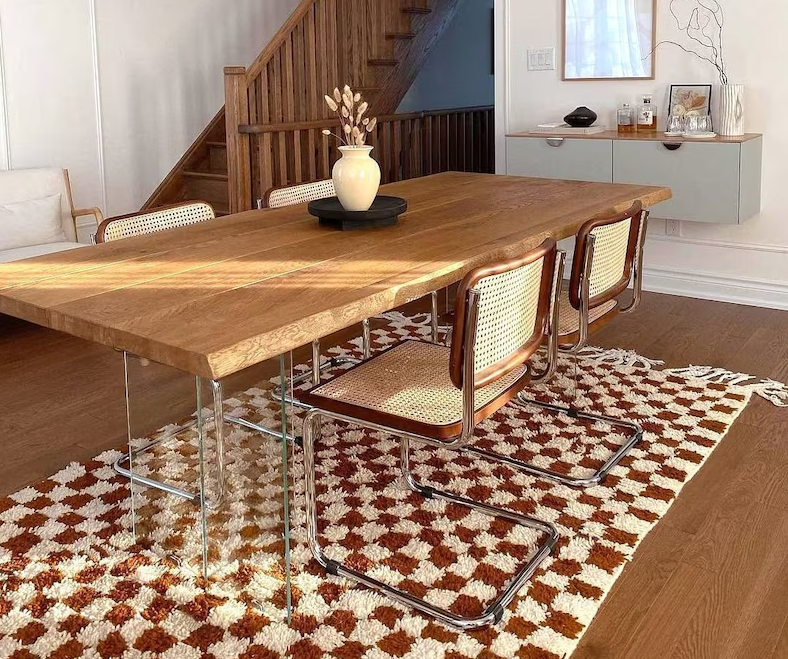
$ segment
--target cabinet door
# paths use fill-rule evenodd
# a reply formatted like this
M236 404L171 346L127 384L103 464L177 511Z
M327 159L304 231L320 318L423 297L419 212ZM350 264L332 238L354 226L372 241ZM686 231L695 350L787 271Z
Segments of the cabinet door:
M612 157L613 150L612 140L594 139L548 138L536 137L509 137L507 141L507 174L514 175L548 178L612 183L613 168Z
M613 143L614 182L669 186L674 197L653 207L652 216L666 219L716 223L739 223L740 167L741 144L735 143L720 143L684 142L677 150L669 150L661 142L647 141L621 141Z

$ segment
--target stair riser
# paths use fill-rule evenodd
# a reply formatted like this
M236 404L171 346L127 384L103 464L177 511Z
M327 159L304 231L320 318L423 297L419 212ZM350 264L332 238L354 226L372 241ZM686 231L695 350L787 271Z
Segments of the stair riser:
M228 183L225 181L220 181L197 179L186 179L184 186L184 192L187 199L199 199L207 202L215 206L226 207L229 205L228 198Z
M209 149L208 163L210 172L226 174L228 170L227 161L227 151L225 147L219 147L211 146Z

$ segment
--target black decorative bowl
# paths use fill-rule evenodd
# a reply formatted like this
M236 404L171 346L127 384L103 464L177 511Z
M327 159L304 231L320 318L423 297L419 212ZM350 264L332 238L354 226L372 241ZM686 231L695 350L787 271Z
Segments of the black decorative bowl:
M408 205L404 199L391 196L378 195L368 211L346 211L341 204L336 196L310 202L308 206L309 213L319 219L320 224L344 231L391 226L397 224L399 215L407 211Z
M591 127L597 118L597 114L592 110L584 106L580 106L564 117L564 121L571 127Z

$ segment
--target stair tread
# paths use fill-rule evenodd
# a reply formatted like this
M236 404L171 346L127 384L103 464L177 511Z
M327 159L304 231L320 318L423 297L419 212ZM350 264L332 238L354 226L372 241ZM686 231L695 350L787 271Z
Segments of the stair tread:
M205 179L216 180L221 180L228 181L228 174L219 173L203 171L198 171L184 170L183 175L188 177Z
M424 7L417 7L414 6L410 7L406 7L402 8L402 12L408 14L427 14L432 13L432 9Z
M391 40L395 40L399 39L406 40L414 39L417 35L412 32L403 32L399 33L395 32L385 33L385 38Z
M205 144L210 147L226 148L227 146L226 142L213 141L209 141Z
M378 58L368 59L368 64L375 66L396 66L399 62L399 60L393 59Z

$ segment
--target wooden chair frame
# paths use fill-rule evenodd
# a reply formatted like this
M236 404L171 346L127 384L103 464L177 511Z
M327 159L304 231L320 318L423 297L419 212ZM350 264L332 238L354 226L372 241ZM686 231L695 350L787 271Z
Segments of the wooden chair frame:
M85 216L92 215L96 221L97 227L101 224L104 218L102 212L98 207L94 207L79 209L74 208L72 188L68 169L63 169L64 180L73 223L75 236L78 238L78 233L77 218Z

